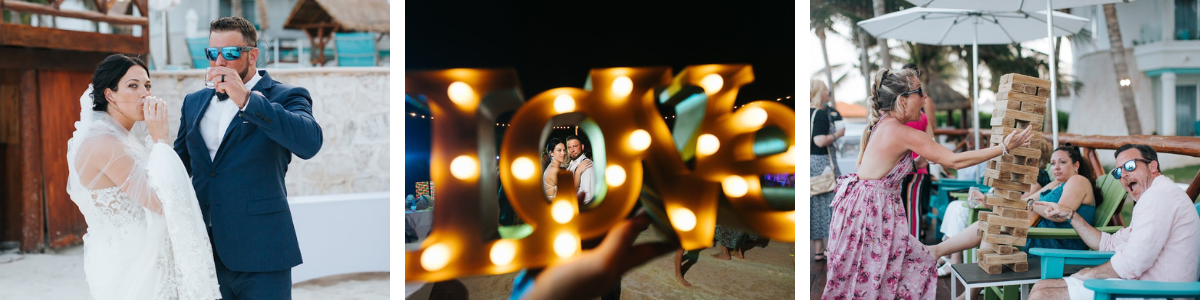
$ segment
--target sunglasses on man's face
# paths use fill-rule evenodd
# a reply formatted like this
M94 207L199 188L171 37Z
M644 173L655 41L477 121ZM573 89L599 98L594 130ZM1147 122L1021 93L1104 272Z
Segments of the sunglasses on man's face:
M207 59L211 61L215 61L218 59L218 55L223 55L226 60L236 60L240 58L242 51L249 51L256 48L252 47L235 46L228 47L224 47L220 48L213 47L205 48L205 52Z
M918 88L914 90L906 92L901 94L902 97L907 97L912 94L915 94L924 95L923 90L923 86L922 88Z
M1121 166L1117 167L1112 170L1110 174L1116 179L1122 179L1123 173L1127 172L1131 172L1137 169L1136 162L1140 161L1148 165L1151 161L1143 159L1134 159L1128 161Z

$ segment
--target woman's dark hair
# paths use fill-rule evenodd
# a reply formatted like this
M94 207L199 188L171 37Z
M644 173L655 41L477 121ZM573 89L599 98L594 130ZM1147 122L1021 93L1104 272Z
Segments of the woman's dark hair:
M1079 147L1068 143L1055 149L1054 152L1061 151L1065 152L1068 156L1072 163L1079 163L1078 173L1088 179L1089 183L1092 188L1095 201L1095 206L1099 206L1104 197L1101 194L1101 190L1096 183L1095 173L1092 169L1092 165L1083 160Z
M566 144L562 141L557 138L552 138L546 146L546 149L543 156L543 161L542 163L543 169L547 168L553 160L553 156L552 152L553 152L555 146L559 144Z
M128 56L121 54L114 54L109 56L98 65L93 75L92 82L93 89L92 93L93 103L93 110L103 112L107 110L108 106L108 102L104 93L105 89L118 90L119 81L128 71L133 66L140 66L149 72L149 69L143 61L137 58Z

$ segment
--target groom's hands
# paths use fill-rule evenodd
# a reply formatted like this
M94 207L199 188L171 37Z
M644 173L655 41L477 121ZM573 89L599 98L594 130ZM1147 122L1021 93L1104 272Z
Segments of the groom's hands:
M248 101L249 93L240 75L233 69L225 67L213 67L207 75L206 80L212 81L216 82L215 89L216 92L227 94L232 101L237 105L239 109L243 109Z

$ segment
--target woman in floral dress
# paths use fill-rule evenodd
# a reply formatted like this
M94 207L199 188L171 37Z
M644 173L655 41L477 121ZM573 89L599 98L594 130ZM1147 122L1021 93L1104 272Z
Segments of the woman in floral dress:
M949 168L965 168L1004 154L1010 149L1027 146L1032 136L1030 128L1008 135L1001 144L990 148L960 153L954 153L929 138L924 132L905 126L905 122L919 118L924 101L928 100L914 74L906 70L893 71L885 69L877 72L874 78L869 102L871 109L870 123L863 137L857 173L840 177L833 203L828 249L827 278L823 299L933 299L936 292L936 259L931 251L910 234L900 194L903 178L913 170L911 151Z

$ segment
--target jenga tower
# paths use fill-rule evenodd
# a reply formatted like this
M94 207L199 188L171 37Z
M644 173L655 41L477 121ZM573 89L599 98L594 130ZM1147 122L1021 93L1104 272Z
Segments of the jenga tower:
M980 212L979 225L983 241L994 244L992 251L980 252L977 259L980 267L989 274L1001 274L1003 265L1017 272L1028 272L1027 254L1017 250L1016 246L1026 246L1029 226L1027 204L1020 196L1037 180L1041 150L1031 147L1021 147L1008 150L1008 154L988 161L984 182L995 191L995 196L988 196L985 203L994 206L993 212ZM1049 92L1049 81L1018 74L1008 74L1001 77L995 112L991 121L992 129L991 145L996 146L1003 142L1005 136L1033 125L1034 141L1043 140L1042 129Z

